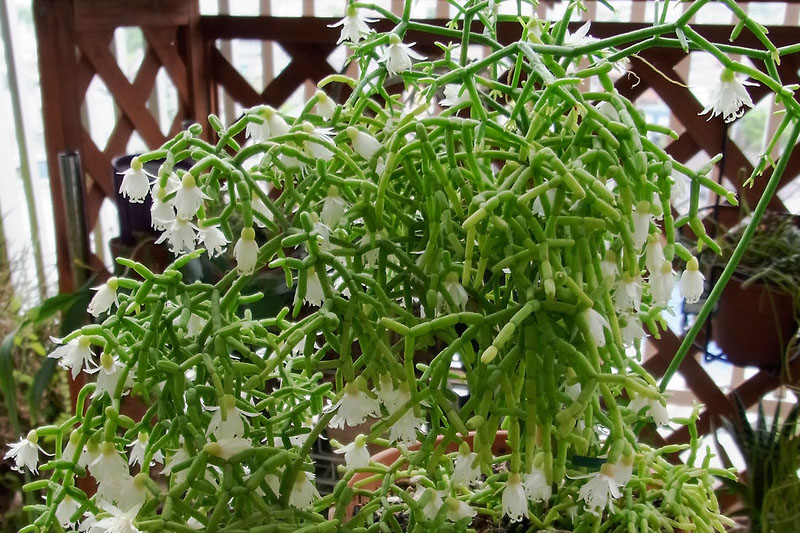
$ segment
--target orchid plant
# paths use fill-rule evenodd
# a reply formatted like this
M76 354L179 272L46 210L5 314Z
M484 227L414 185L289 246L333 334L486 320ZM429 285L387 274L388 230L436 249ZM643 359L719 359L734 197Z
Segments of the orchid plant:
M658 3L653 26L606 39L592 39L588 24L570 35L566 25L584 6L575 0L555 23L536 19L528 2L514 1L515 14L501 14L499 0L452 2L459 12L445 28L411 20L411 0L400 17L374 4L351 3L339 26L361 73L357 80L334 74L319 85L347 84L351 96L337 104L321 89L295 117L261 105L227 127L210 115L210 131L196 123L156 150L133 160L121 190L133 203L152 195L152 222L177 257L162 273L119 258L137 276L113 278L99 288L88 310L99 320L68 335L51 355L70 372L95 374L78 396L75 415L63 423L33 430L6 454L18 467L47 475L25 487L44 496L26 532L77 528L91 533L153 531L472 531L479 519L520 531L567 529L580 532L721 531L731 522L721 514L713 491L714 475L733 476L697 459L700 444L691 418L670 420L662 387L640 366L643 338L659 335L674 292L696 301L705 288L694 253L675 241L676 228L689 226L702 246L716 247L697 218L701 187L736 204L736 197L708 176L718 159L696 171L672 159L651 137L675 133L647 122L633 104L614 89L613 78L629 56L655 45L707 51L719 60L724 68L710 108L710 120L734 120L751 101L737 74L772 89L786 111L776 137L791 129L790 148L798 138L798 104L777 76L775 65L798 46L777 50L734 0L724 0L739 22L734 33L747 30L762 40L763 50L708 42L688 23L709 1L695 1L673 22L666 22L670 1ZM321 496L315 487L311 447L330 427L362 430L351 442L333 442L345 459L333 493ZM251 277L264 269L282 270L295 301L272 317L256 318L246 306L268 295L252 290ZM184 282L182 268L203 254L232 258L231 269L215 282ZM692 443L655 448L638 439L642 426L689 423ZM689 181L689 213L676 219L671 203L682 181ZM439 38L437 56L424 57L409 39L411 33ZM367 445L399 450L390 465L373 461ZM521 37L508 45L498 42L498 24L516 24ZM142 400L147 412L137 420L124 413L125 396ZM772 196L791 149L775 165L764 198ZM394 23L391 33L374 33L365 12ZM164 159L157 177L144 174L143 162ZM766 73L733 59L734 54L763 62ZM98 484L92 495L77 486L86 475ZM470 391L465 403L458 405L453 383ZM471 45L484 46L489 55L471 60ZM173 170L176 162L192 160L189 172ZM685 463L667 460L685 449ZM499 438L508 452L492 452ZM598 90L578 90L589 79ZM754 176L772 161L765 155Z

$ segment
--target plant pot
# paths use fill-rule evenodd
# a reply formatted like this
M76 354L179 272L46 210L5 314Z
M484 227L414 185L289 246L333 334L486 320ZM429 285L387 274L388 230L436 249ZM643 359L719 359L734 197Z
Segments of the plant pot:
M401 455L401 451L397 448L388 448L372 456L371 461L387 466L393 464ZM498 431L495 436L495 440L492 446L492 451L494 455L503 455L509 453L510 449L507 444L507 439L508 435L507 431ZM368 499L357 495L347 508L345 515L348 519L352 517L354 508L359 505L363 505L367 503ZM371 473L357 473L348 481L348 486L353 487L355 483L372 475ZM470 432L464 439L472 450L473 446L475 432ZM458 443L452 442L447 446L446 453L452 453L458 451ZM367 490L375 490L380 486L380 482L376 481L362 487ZM408 447L412 451L417 449L422 445L418 442ZM329 511L329 516L334 517L335 509L333 506ZM442 437L438 437L437 443L441 442Z
M721 296L716 314L712 320L712 337L730 363L740 366L755 366L761 368L776 368L780 366L786 349L797 329L792 297L758 281L744 287L742 279L731 278Z

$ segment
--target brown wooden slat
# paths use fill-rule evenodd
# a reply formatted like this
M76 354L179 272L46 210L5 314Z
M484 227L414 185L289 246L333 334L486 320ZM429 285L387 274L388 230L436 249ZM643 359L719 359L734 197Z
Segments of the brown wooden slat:
M293 57L293 61L264 89L261 96L264 102L277 107L287 99L307 78L316 82L328 75L336 72L327 61L326 57L333 47L326 47L310 45L301 45L290 43L281 43L285 50Z
M188 103L190 97L188 85L188 77L186 66L178 53L175 45L176 39L174 28L155 28L143 27L142 31L150 47L154 50L169 76L177 91L179 97L184 103Z
M112 29L123 26L168 26L172 27L186 24L189 16L188 2L184 0L137 0L133 2L129 0L72 0L74 11L75 28L77 32L104 30Z
M218 49L212 46L210 54L210 60L211 71L214 81L225 89L228 94L235 100L245 107L251 107L262 103L262 96L254 89L249 84L242 76L227 60Z
M120 109L129 117L148 146L153 149L161 145L166 140L154 118L146 108L145 101L149 94L136 92L122 72L107 47L103 47L93 40L90 34L78 35L78 41L82 51L93 65L111 93Z
M111 159L119 155L122 155L125 150L132 133L135 129L132 123L126 114L121 114L118 118L114 128L109 136L107 143L103 151ZM150 94L154 85L155 81L160 65L155 53L152 49L148 49L141 63L135 79L132 86L135 91Z
M84 172L90 175L93 181L98 185L105 195L113 198L114 194L114 187L111 178L111 162L109 157L101 151L97 147L86 130L82 130L82 140L81 159Z

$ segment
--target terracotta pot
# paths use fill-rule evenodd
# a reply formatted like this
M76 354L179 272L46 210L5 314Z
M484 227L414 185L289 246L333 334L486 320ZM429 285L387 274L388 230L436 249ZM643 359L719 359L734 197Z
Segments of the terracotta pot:
M397 448L388 448L372 456L371 461L387 466L393 464L401 455L401 451ZM498 431L491 449L495 455L502 455L510 453L510 449L507 444L507 439L508 435L507 431ZM349 505L345 515L348 519L352 517L354 508L358 505L364 505L369 501L368 499L357 495ZM356 473L347 484L352 487L355 483L372 475L372 473ZM459 444L451 441L446 448L446 453L452 453L458 450ZM463 439L473 450L473 445L475 432L471 432ZM363 488L367 490L374 490L380 487L380 481L367 484ZM419 442L409 446L409 450L418 450L421 444ZM329 511L329 516L333 517L336 509L332 507ZM441 442L442 438L441 436L437 439L437 443Z
M767 285L756 282L744 287L741 280L731 278L720 298L717 312L712 321L712 337L724 354L729 362L739 366L755 366L761 368L775 368L781 365L782 357L790 341L797 330L793 301L789 295L779 292Z

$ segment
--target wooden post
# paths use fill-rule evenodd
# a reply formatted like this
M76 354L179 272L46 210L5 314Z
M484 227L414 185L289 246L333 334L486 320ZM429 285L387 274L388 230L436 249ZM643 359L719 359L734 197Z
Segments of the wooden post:
M207 118L217 96L213 94L216 89L210 82L208 67L208 44L201 33L199 4L198 0L186 0L188 7L188 18L186 32L186 61L188 66L191 106L191 118L204 127L204 138L211 139Z
M42 106L50 188L54 215L57 260L59 279L59 291L63 293L75 290L72 273L73 266L69 257L66 218L71 215L65 212L63 191L61 187L57 153L68 151L81 151L82 132L76 86L77 63L72 0L34 0L33 7L38 49Z

